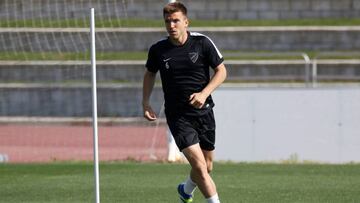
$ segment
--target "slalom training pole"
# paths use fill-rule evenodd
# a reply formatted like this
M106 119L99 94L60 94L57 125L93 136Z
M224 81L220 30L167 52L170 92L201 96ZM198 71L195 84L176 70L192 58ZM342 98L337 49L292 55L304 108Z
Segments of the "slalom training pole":
M91 8L90 23L91 46L91 56L92 78L92 88L93 120L93 144L94 162L94 166L95 188L95 203L100 203L99 176L99 166L98 145L98 132L97 111L97 96L96 67L95 34L95 17L94 8Z

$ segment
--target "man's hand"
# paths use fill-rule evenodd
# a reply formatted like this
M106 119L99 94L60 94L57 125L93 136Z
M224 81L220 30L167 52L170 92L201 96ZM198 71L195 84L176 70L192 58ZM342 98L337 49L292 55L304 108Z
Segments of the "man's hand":
M202 91L198 93L194 93L191 95L190 96L189 100L191 105L194 107L199 109L203 107L208 96L225 80L227 74L226 69L223 63L219 64L214 70L214 74L209 83Z
M190 100L190 105L192 105L194 107L199 109L202 108L205 103L206 100L208 96L207 94L200 92L198 93L192 93L194 94L190 95L189 102Z
M151 107L150 105L146 104L144 105L143 106L144 117L148 120L150 121L154 121L158 118L157 117L155 113Z

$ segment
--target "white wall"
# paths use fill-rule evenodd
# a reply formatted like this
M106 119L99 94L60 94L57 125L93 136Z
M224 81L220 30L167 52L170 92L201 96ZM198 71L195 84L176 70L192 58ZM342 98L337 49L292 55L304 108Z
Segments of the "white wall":
M247 161L280 161L292 159L299 161L311 161L335 163L341 163L353 161L360 162L360 88L273 88L259 89L220 87L213 94L216 105L214 109L217 123L216 160Z

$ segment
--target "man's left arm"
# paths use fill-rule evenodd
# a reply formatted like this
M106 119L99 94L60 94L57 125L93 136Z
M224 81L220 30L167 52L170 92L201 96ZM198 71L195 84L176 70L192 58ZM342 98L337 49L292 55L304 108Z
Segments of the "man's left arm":
M196 108L202 108L203 104L204 105L207 98L215 89L223 83L226 78L227 74L227 72L224 64L222 62L221 64L217 66L214 70L214 74L207 86L200 92L192 94L189 99L191 105L195 107Z

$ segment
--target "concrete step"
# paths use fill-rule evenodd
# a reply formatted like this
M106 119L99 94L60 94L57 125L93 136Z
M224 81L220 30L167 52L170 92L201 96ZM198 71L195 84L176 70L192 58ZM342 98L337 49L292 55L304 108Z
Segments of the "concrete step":
M33 116L76 117L86 117L92 114L90 65L89 61L1 61L0 66L0 116ZM144 70L144 61L98 61L98 104L99 116L106 117L142 117L141 101L142 95L142 88L141 84ZM310 66L306 69L306 63L301 60L267 60L245 61L235 61L227 60L226 64L228 71L228 82L255 82L294 81L304 85L306 70L311 74ZM360 79L360 60L316 60L319 82L327 80L334 81L338 80L358 83ZM160 108L163 103L163 95L160 86L156 86L151 99L156 112L160 112Z
M91 83L91 70L89 61L2 61L0 64L0 81L3 83L11 83L15 82L26 83L37 83L52 84ZM263 82L286 81L302 81L306 80L306 73L309 77L313 74L312 68L315 64L306 64L304 60L226 60L225 62L228 72L227 82ZM145 68L145 61L97 61L97 79L99 83L141 83ZM318 59L316 63L317 80L321 82L327 80L336 81L336 80L352 82L360 80L360 60L323 60Z
M255 51L261 50L284 51L315 50L322 51L345 50L359 50L360 46L360 26L278 26L272 27L269 26L265 27L217 27L211 28L197 27L189 30L202 33L208 36L213 40L220 50ZM0 51L24 51L39 52L44 51L48 52L52 51L59 52L82 52L89 51L90 47L89 28L0 28ZM167 35L164 28L98 28L96 31L96 47L98 51L108 52L125 51L146 51L154 43L163 38Z
M44 84L0 84L0 117L92 117L92 102L91 91L92 87L88 84L61 85L57 84L50 85ZM98 100L98 117L142 117L143 115L141 102L142 98L142 88L140 84L136 85L100 84L97 89ZM241 84L223 84L222 86L226 88L240 87L245 88L303 88L307 86L303 83L251 83ZM156 85L151 96L151 103L154 110L158 115L163 113L160 108L163 106L163 94L160 86ZM360 88L360 83L351 83L345 84L328 83L324 84L317 84L316 87L325 88L339 85L343 88Z
M360 18L360 7L357 0L351 1L345 0L341 1L335 0L312 1L286 0L258 0L254 1L244 0L224 0L220 1L214 0L182 0L188 8L188 12L190 19L232 19L236 20L253 19L299 19L308 18L312 19L317 18ZM97 17L107 19L131 18L154 19L162 19L162 9L165 4L169 2L168 0L129 0L125 1L103 0L102 1L94 0L81 1L77 0L59 0L55 1L41 0L34 1L24 0L13 0L9 1L2 1L0 9L0 19L21 20L26 19L57 18L61 19L84 18L88 16L89 8L95 8Z
M92 117L92 106L91 85L59 85L33 84L12 84L10 85L0 85L0 116L29 116L52 117ZM142 86L110 85L99 85L97 89L98 91L98 116L103 117L143 117L141 102L142 98ZM158 86L154 88L151 100L155 111L160 113L160 108L163 103L162 89Z

